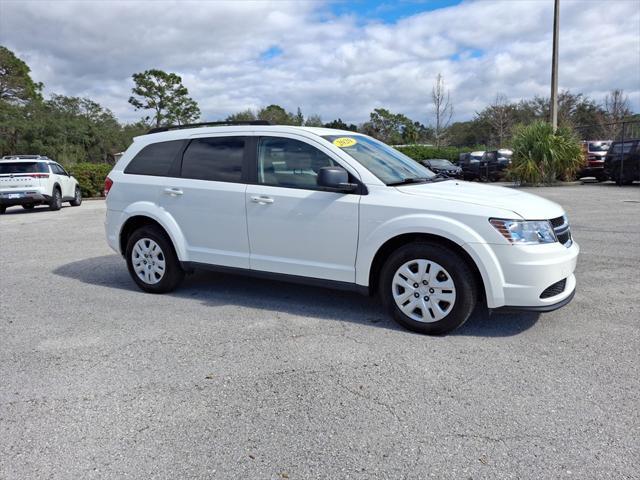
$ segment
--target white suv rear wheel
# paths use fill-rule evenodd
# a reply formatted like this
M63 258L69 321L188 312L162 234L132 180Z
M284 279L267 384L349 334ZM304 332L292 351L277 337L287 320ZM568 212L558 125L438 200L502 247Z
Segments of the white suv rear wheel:
M131 277L142 290L152 293L163 293L168 292L176 288L184 277L184 272L178 259L170 239L163 229L155 225L146 225L137 229L128 237L125 256Z
M163 252L159 245L151 239L147 238L142 238L135 243L131 255L131 260L133 264L135 272L142 281L150 285L154 285L160 281L164 275L166 266L165 257Z

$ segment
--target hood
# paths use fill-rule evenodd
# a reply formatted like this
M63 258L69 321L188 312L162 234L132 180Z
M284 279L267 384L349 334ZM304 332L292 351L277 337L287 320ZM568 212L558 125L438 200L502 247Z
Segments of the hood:
M431 198L435 198L502 209L512 211L524 219L533 220L551 219L564 215L564 210L560 205L533 194L523 192L517 189L455 180L449 180L438 182L400 186L396 187L401 193Z

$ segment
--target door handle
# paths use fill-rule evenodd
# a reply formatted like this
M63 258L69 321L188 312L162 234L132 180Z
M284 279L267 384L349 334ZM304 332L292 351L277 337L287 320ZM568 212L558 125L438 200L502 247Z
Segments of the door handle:
M262 204L260 205L272 204L274 203L274 199L270 197L266 196L251 196L251 201L255 203Z
M172 196L178 196L183 195L183 191L181 189L177 188L165 188L164 191L164 193Z

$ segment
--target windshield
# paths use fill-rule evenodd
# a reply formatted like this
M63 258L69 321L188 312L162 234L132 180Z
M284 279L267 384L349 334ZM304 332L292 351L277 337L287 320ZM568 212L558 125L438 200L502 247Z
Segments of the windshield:
M366 168L374 175L387 185L413 179L429 179L434 177L434 173L414 160L389 146L372 138L361 135L330 135L323 137L344 151Z
M0 162L0 174L15 174L30 173L47 172L46 165L47 164L35 162Z
M591 152L606 152L609 148L609 144L600 142L590 142L588 146L588 150Z
M442 168L451 167L454 165L453 164L447 160L443 159L431 159L426 161L432 166Z

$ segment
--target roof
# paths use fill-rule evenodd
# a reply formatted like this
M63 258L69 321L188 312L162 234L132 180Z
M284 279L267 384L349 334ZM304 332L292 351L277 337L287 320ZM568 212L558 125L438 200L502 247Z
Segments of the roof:
M275 132L286 133L307 132L318 136L337 135L363 135L353 131L333 129L321 127L311 127L284 125L221 125L219 126L208 126L189 128L182 128L146 134L135 138L136 140L149 139L151 144L160 138L173 139L185 138L198 135L218 133L259 132L271 131Z
M46 156L40 155L8 155L1 158L0 157L0 161L23 161L27 162L29 161L33 162L34 161L53 161Z

